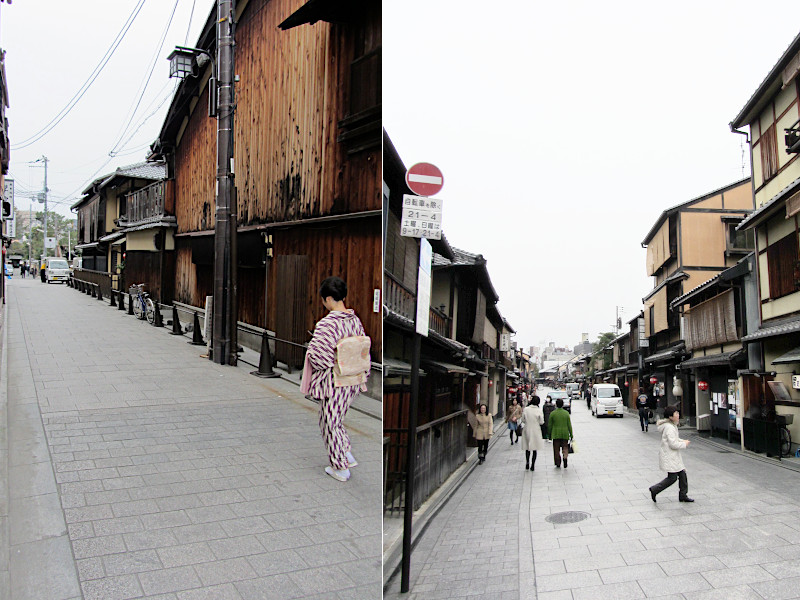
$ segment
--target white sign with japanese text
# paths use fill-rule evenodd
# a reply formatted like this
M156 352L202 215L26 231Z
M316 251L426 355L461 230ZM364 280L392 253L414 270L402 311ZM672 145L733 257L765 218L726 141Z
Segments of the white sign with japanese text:
M401 224L401 236L431 239L441 239L442 228L441 224L443 203L441 199L424 197L404 194L403 198Z

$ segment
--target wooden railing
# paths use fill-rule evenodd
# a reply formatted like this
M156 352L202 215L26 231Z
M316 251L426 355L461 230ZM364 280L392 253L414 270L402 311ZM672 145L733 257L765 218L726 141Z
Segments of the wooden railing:
M429 328L431 330L446 338L452 338L451 326L452 320L445 313L434 307L430 307Z
M384 280L385 284L384 295L384 302L387 307L394 312L412 321L416 320L414 312L415 306L415 295L392 275L388 272L384 272Z
M417 428L416 451L416 461L414 483L414 511L418 509L430 496L466 459L467 435L467 410L464 409L421 426ZM405 468L407 441L407 429L385 429L384 450L384 511L392 513L404 511Z
M112 289L118 290L118 275L105 272L86 269L74 269L72 277L73 279L99 285L100 290L103 296L109 297Z
M120 217L120 221L126 226L134 225L138 223L160 219L164 215L165 193L165 182L159 181L126 195L126 210L125 215Z

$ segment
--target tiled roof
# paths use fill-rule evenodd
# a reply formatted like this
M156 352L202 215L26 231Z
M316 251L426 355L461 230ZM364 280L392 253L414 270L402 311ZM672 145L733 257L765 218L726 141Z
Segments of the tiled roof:
M763 204L744 219L736 228L737 231L749 228L755 224L756 220L767 213L781 201L785 199L790 194L800 187L800 178L797 178L777 194L771 199Z
M800 332L800 317L792 317L771 325L763 326L756 331L747 335L742 338L742 342L749 342L770 337L793 333Z

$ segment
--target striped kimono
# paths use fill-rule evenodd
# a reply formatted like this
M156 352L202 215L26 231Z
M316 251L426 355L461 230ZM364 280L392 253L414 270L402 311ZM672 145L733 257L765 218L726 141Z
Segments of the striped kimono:
M365 335L363 325L352 309L345 311L332 311L317 323L311 340L308 346L307 357L312 369L310 396L320 400L319 423L331 466L338 471L349 468L346 453L351 450L350 440L344 427L343 420L352 401L359 392L359 386L341 387L335 388L333 382L333 369L335 358L336 344L344 337L356 335Z

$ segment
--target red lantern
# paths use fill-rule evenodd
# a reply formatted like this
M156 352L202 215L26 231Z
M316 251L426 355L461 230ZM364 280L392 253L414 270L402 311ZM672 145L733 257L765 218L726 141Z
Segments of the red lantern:
M651 384L656 384L658 381L657 377L653 376L649 380Z
M624 382L624 386L626 387L630 387L628 386L630 385L628 381L627 380Z
M704 391L708 390L709 385L708 382L704 381L699 381L697 385L699 390Z

